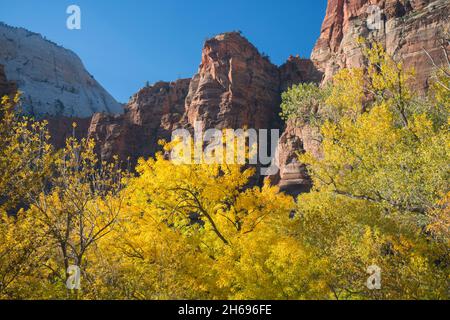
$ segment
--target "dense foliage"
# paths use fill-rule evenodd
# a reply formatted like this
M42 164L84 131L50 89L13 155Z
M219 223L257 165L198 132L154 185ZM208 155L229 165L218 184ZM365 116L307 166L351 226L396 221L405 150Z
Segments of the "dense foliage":
M16 115L19 98L2 100L0 127L0 298L103 299L447 299L450 265L449 166L450 162L449 111L449 77L445 70L438 71L428 97L418 97L408 86L411 74L386 54L381 46L376 45L366 50L367 68L341 70L326 89L310 84L294 86L283 95L283 116L302 125L306 123L319 127L322 144L321 157L299 153L299 160L307 165L314 185L313 190L294 199L267 182L261 187L249 184L255 169L239 165L213 164L178 164L170 161L161 153L147 160L140 159L134 175L121 171L117 162L109 163L100 161L94 151L94 141L69 138L62 150L56 151L49 145L46 124ZM69 268L74 265L81 269L81 290L66 289L72 275ZM374 289L367 286L371 266L381 270L381 288Z

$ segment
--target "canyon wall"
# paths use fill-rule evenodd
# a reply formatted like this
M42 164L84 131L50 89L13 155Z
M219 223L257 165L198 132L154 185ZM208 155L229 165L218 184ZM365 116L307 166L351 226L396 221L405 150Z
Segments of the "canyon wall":
M331 80L334 74L341 68L361 66L364 62L361 52L356 40L360 37L381 42L389 53L398 59L403 59L407 67L416 68L415 86L419 92L427 88L433 69L430 56L437 65L444 62L442 35L449 29L449 19L450 1L443 0L329 0L320 36L314 48L311 60L292 56L281 66L275 66L239 33L235 32L221 34L206 41L203 48L198 72L190 79L184 79L172 82L159 82L141 89L131 99L125 107L123 114L117 113L121 107L109 98L86 72L74 54L46 42L38 36L20 29L13 31L0 24L0 40L7 45L0 48L0 64L6 60L6 75L12 74L14 82L21 88L28 89L27 103L31 102L34 110L57 116L49 119L55 145L62 145L64 138L72 133L71 122L79 122L76 135L93 137L97 142L97 149L103 160L110 160L114 154L133 165L139 157L149 157L159 150L158 139L169 139L173 130L179 128L191 130L196 121L201 121L205 128L229 128L282 129L279 147L279 173L269 178L272 182L279 185L282 190L294 195L310 190L311 184L305 166L297 161L297 152L311 152L317 157L321 156L317 130L308 126L298 126L294 120L284 124L279 117L281 94L292 85L305 82L323 83ZM64 106L76 103L80 109L66 108L60 112L54 102L69 96ZM374 8L379 9L380 23L374 28L371 18ZM0 91L12 84L3 77L0 67ZM68 118L63 116L89 116L96 111L102 111L93 115L92 119ZM39 83L42 93L37 100L32 97ZM68 69L62 65L68 58L73 65ZM23 43L15 40L21 37L31 38ZM62 58L54 58L56 50ZM47 56L54 57L53 61L47 61ZM72 73L76 75L73 79L68 76ZM31 53L23 53L28 47Z
M14 82L23 93L22 100L24 111L39 118L50 116L83 117L88 117L97 112L104 112L119 113L123 112L122 105L115 101L113 97L87 72L78 56L74 53L45 39L40 35L21 28L14 28L0 22L0 65L4 65L4 70L8 79Z
M159 82L151 86L143 88L133 96L125 108L125 113L121 115L115 115L100 113L94 115L89 128L88 136L96 140L98 151L103 159L110 160L113 155L118 155L122 161L129 160L134 164L139 157L147 157L156 153L158 146L158 140L163 139L170 140L172 131L185 125L185 100L188 93L190 82L189 78L172 82Z
M322 26L321 33L312 54L312 59L316 65L325 75L325 81L329 81L339 69L346 67L360 67L363 63L363 58L357 41L358 37L363 37L371 41L377 41L383 44L387 52L395 58L403 60L406 68L414 68L416 72L415 87L421 91L427 88L433 65L427 53L435 60L436 64L442 64L445 59L442 48L444 33L450 31L450 2L446 0L329 0L325 18ZM379 12L380 24L374 22L378 11Z
M45 119L48 123L47 127L50 134L50 142L56 149L60 149L66 146L66 138L74 137L78 139L82 139L87 137L88 131L91 123L92 117L85 118L67 117L61 116L56 117L46 117ZM76 126L72 127L75 122Z
M320 36L313 50L312 59L317 68L324 74L323 83L328 82L338 70L347 67L359 67L363 65L364 61L357 39L362 36L370 41L377 41L383 44L387 52L396 59L403 60L406 68L414 68L416 72L413 86L420 92L424 92L429 84L429 80L435 68L432 61L439 65L443 64L445 60L443 45L448 47L448 42L442 41L445 36L445 32L450 30L450 0L418 0L414 1L404 0L329 0L326 14ZM280 185L281 189L295 195L307 189L309 180L304 165L297 162L297 152L308 151L320 158L320 145L317 141L317 132L307 126L296 126L294 121L289 121L284 133L280 140L280 176L273 180ZM369 15L379 9L380 24L376 25Z
M98 140L99 152L103 159L109 159L117 153L123 161L130 156L133 164L138 157L147 157L153 155L158 149L157 141L162 138L169 139L173 129L182 128L192 130L196 121L201 121L204 129L215 128L220 129L229 128L236 129L245 127L257 129L283 128L283 124L279 116L282 91L292 84L307 81L319 82L322 77L310 60L291 57L284 65L279 68L273 64L265 57L245 38L236 31L219 35L206 41L202 50L201 61L198 71L192 78L171 83L161 82L149 87L141 89L129 102L123 115L114 115L98 114L94 115L89 131L89 137Z
M189 87L187 91L180 90L174 99L174 110L163 106L170 100L167 95L174 95L169 91L161 95L158 84L148 89L146 94L152 96L142 100L134 97L126 107L127 113L122 116L95 115L88 134L100 140L101 155L108 157L117 152L122 158L128 156L149 156L157 150L158 137L168 138L170 131L166 129L177 127L192 128L195 121L202 121L204 128L239 128L246 127L258 129L283 128L279 146L279 159L280 172L271 178L272 182L278 184L282 190L293 194L308 191L311 185L305 166L297 161L297 152L311 152L320 158L320 147L317 130L306 126L299 126L293 121L283 124L279 118L281 93L294 84L309 82L317 83L330 81L335 73L341 68L362 66L364 61L356 39L361 37L380 42L386 47L387 52L397 59L403 59L407 68L412 67L416 69L415 86L419 92L426 89L434 67L428 55L438 64L443 64L442 35L449 26L449 2L444 0L420 0L416 1L384 0L330 0L320 35L312 54L312 60L291 57L280 67L275 66L241 35L235 32L222 34L206 41L202 53L201 63L197 74L190 80L185 80L184 84ZM371 5L376 5L380 14L379 28L372 28L369 17ZM153 100L151 104L145 103L148 99Z
M193 125L195 121L202 121L205 128L242 128L246 126L257 129L276 126L277 108L280 104L279 89L279 75L277 67L270 62L268 58L262 56L255 47L238 33L226 33L207 40L202 51L202 61L197 74L192 78L189 93L186 100L186 115L188 123Z

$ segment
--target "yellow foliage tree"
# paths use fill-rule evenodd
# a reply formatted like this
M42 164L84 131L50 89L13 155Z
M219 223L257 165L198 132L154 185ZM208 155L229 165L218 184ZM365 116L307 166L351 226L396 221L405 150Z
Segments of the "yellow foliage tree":
M42 273L57 283L60 293L55 288L55 295L61 294L63 298L66 294L65 285L70 275L68 271L70 266L77 266L81 271L85 284L82 289L85 296L89 297L90 290L94 290L90 284L92 280L89 273L92 266L89 256L89 251L94 249L98 241L109 234L118 222L123 205L123 198L121 194L126 176L118 167L117 161L112 163L100 162L94 151L94 141L85 139L78 141L74 138L68 138L65 147L55 155L53 171L50 178L51 190L40 194L33 200L32 205L27 214L33 216L46 240L47 260L43 262L42 269L47 271Z
M314 184L314 192L300 196L297 222L301 232L301 238L312 247L313 252L328 265L329 272L323 276L332 295L336 298L380 298L399 299L448 298L447 284L450 264L448 240L448 195L449 185L450 141L448 121L437 127L433 121L433 116L428 113L415 111L413 91L408 88L408 72L386 55L381 46L375 45L366 52L369 63L366 73L366 81L361 82L356 94L368 90L374 94L374 100L358 114L345 114L337 121L327 121L321 129L323 158L318 159L308 154L300 156L300 160L308 165ZM381 268L384 277L382 290L370 290L365 286L366 270L371 264ZM349 73L343 70L335 77L333 87L343 87ZM333 90L330 102L341 99L343 90ZM357 102L352 99L344 99L345 104L350 108ZM349 92L346 96L353 97L354 93Z
M306 85L294 87L284 96L284 116L301 117L304 123L320 126L322 144L321 157L304 154L298 158L307 165L314 185L311 192L299 196L296 202L267 181L259 187L253 182L254 168L245 165L217 163L206 160L190 163L172 161L163 153L139 162L134 177L119 169L117 158L111 163L100 161L94 151L94 141L69 138L62 150L54 152L49 145L45 124L18 115L13 111L19 100L3 99L0 123L0 298L33 299L77 298L86 299L448 299L448 276L450 272L449 195L450 155L448 74L439 72L428 98L420 99L408 86L411 74L386 54L379 44L365 50L368 68L340 70L329 89ZM66 288L71 264L79 267L82 273L81 290L71 291ZM176 143L165 144L165 152L171 152Z
M289 214L293 207L292 199L280 193L277 188L266 184L262 187L249 188L249 178L253 175L254 169L246 169L240 165L212 164L177 164L158 154L155 159L141 160L137 168L140 177L131 180L127 188L129 196L126 216L114 242L105 244L116 248L115 254L125 258L123 266L110 264L118 258L109 257L109 267L124 277L121 281L124 293L132 285L132 298L228 298L239 297L256 298L262 295L274 294L271 281L252 283L258 277L269 277L269 270L265 264L270 246L278 241L279 232L283 230L279 225L289 223Z
M35 195L39 194L44 189L52 161L52 154L45 122L37 122L30 118L20 115L19 104L20 93L12 99L6 96L2 98L0 110L0 298L4 297L8 298L17 297L16 291L21 287L15 287L16 280L33 272L42 257L39 252L44 242L42 238L37 235L33 219L24 214L23 208L29 205Z

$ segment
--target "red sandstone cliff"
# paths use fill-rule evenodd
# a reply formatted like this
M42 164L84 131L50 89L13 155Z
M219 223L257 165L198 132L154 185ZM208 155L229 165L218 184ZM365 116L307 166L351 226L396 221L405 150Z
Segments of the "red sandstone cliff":
M206 42L202 52L202 60L197 74L190 80L182 80L172 83L159 83L139 91L126 106L124 115L116 116L100 114L94 115L89 130L89 136L96 139L101 156L107 159L117 153L122 159L149 156L156 152L158 138L170 138L170 132L177 127L191 128L195 121L202 121L206 128L239 128L246 126L253 128L283 128L278 116L281 92L295 83L328 81L339 68L359 66L364 62L355 40L360 36L382 42L389 53L404 60L407 66L416 68L416 88L425 89L433 67L424 49L439 63L442 58L440 34L448 25L449 2L445 0L330 0L323 25L321 35L314 49L311 60L291 57L279 69L259 53L257 49L238 33L228 33L216 36ZM316 138L317 133L309 127L297 127L294 122L288 122L280 142L280 173L271 179L284 190L294 194L308 190L311 184L305 167L296 160L298 152L310 151L320 157L320 145ZM382 11L380 29L372 29L367 27L368 5L378 5Z
M319 71L312 61L309 59L304 59L297 57L290 56L286 62L279 67L280 77L280 91L283 92L295 84L310 82L320 83L323 77L323 73Z
M431 55L437 64L443 63L444 59L441 39L443 30L449 30L450 24L449 16L450 10L450 2L446 0L418 0L414 1L404 0L329 0L326 14L320 35L312 54L312 59L320 71L324 72L324 81L329 81L338 70L345 67L358 67L362 65L363 61L361 52L356 42L357 38L362 36L372 41L379 41L384 45L388 53L399 59L403 60L407 68L412 68L416 69L415 86L419 91L426 89L429 78L434 68L425 50ZM297 151L308 151L320 157L320 146L316 141L314 132L308 127L298 127L293 122L289 122L280 141L280 176L273 179L282 189L294 194L303 191L307 188L309 180L304 166L297 162ZM367 22L369 5L378 5L381 11L381 20L380 29L369 28Z
M207 128L241 128L246 126L257 129L263 128L265 129L277 127L280 123L278 118L281 93L294 84L305 82L321 82L322 74L316 68L311 60L290 57L287 62L280 67L275 66L268 58L260 54L258 50L246 39L237 32L221 34L206 41L202 53L202 61L197 74L192 78L188 95L186 99L185 114L186 122L193 126L195 121L202 121Z
M206 41L202 53L202 62L197 73L192 79L188 96L186 100L186 114L188 122L192 125L196 121L202 121L206 128L241 128L246 126L258 129L271 127L277 116L277 107L280 103L279 92L279 76L277 67L266 58L260 55L257 49L238 33L225 33Z
M96 140L99 153L103 159L111 159L112 155L117 155L123 160L129 159L134 163L138 157L153 155L157 150L159 139L169 139L172 131L178 127L183 126L183 117L185 110L185 99L187 95L190 81L189 79L185 79L170 83L164 82L159 82L151 86L145 87L133 96L125 108L125 113L120 115L94 114L89 129L88 136Z
M73 136L78 139L86 138L88 133L89 128L91 123L91 117L87 118L81 118L65 117L59 116L61 117L48 117L44 119L49 123L47 127L50 134L50 143L57 149L65 147L66 143L66 139ZM73 123L76 123L76 127L73 129Z
M424 49L439 63L444 59L441 46L442 32L450 27L450 2L446 0L329 0L326 15L322 27L321 34L312 53L312 59L321 71L325 72L325 81L330 80L335 72L341 68L362 66L363 60L356 39L361 36L370 40L381 42L385 47L388 53L398 59L402 59L406 67L415 69L417 76L415 80L417 89L422 90L427 87L429 77L433 67ZM380 10L380 26L368 24L369 6L377 6Z
M100 114L94 115L89 130L89 137L97 139L99 151L104 159L109 159L116 153L123 161L129 157L136 161L137 157L154 155L158 148L157 141L162 138L169 139L172 130L179 127L192 128L196 121L202 121L206 128L241 128L245 126L257 129L283 128L278 115L282 91L292 84L307 81L319 81L322 76L315 68L311 61L292 57L280 68L272 64L267 57L262 56L254 46L238 33L233 32L219 35L205 42L202 52L202 59L197 74L190 80L181 80L171 83L161 82L141 90L134 96L125 108L125 114L119 116Z

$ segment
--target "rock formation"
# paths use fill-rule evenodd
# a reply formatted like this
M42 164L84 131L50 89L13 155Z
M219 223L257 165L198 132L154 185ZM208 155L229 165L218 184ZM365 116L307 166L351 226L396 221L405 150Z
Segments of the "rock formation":
M297 195L303 192L308 192L312 186L307 170L306 166L298 161L298 155L305 152L311 152L316 158L321 158L320 142L318 139L318 129L307 126L298 126L293 119L287 123L284 131L279 141L279 149L278 158L280 170L278 174L270 177L272 183L278 185L282 191L292 195Z
M181 80L171 83L161 82L141 90L133 97L125 108L125 114L119 116L100 114L94 115L88 135L98 141L100 153L104 159L110 159L112 155L118 154L122 160L132 157L132 161L141 156L150 156L158 150L157 140L162 138L169 139L173 129L181 127L192 129L196 121L201 121L205 129L212 128L241 128L246 127L260 129L282 128L282 124L278 116L281 92L289 85L302 81L306 81L311 77L321 79L310 60L292 58L280 68L272 64L267 57L262 56L254 46L238 33L232 32L219 35L205 42L202 52L202 60L197 74L190 80Z
M205 128L227 128L284 129L279 146L279 157L280 173L269 178L285 191L292 194L308 191L312 185L305 166L297 161L297 153L308 151L320 158L321 153L317 130L307 126L299 126L293 120L284 125L278 117L282 92L294 84L305 82L327 82L340 68L361 66L364 61L355 40L360 36L381 42L394 57L404 60L407 67L416 68L416 87L419 91L426 89L433 66L428 53L437 64L442 63L441 32L449 26L449 1L443 0L329 0L328 6L320 37L312 53L312 60L292 56L280 67L275 66L241 35L235 32L221 34L205 42L198 72L193 78L170 82L160 82L142 89L126 105L124 114L95 113L90 122L88 136L97 140L98 151L103 159L109 159L116 154L123 160L130 159L132 165L140 156L149 157L159 149L158 139L170 139L172 130L183 127L191 130L196 121L201 121ZM9 44L5 48L0 48L0 64L5 57L13 57L6 69L16 76L19 87L34 88L36 75L41 79L47 73L50 84L44 88L51 87L44 96L56 98L67 95L53 92L54 87L66 93L70 80L59 62L40 63L36 53L29 61L25 60L14 45ZM105 102L100 107L92 107L93 95L87 95L90 102L86 103L85 84L92 91L99 92L91 77L77 76L76 80L79 98L84 109L73 114L89 115L98 108L102 111L116 111ZM23 29L14 32L7 28L8 33L23 34L37 42L36 46L42 55L42 41L49 52L45 56L51 56L52 50L65 50L54 46L48 49L49 44L35 35L27 35ZM373 12L380 13L380 22L374 29ZM89 121L80 120L79 130L83 131ZM49 123L61 132L60 123ZM75 59L69 51L61 56L69 56L71 61ZM41 110L57 110L47 105ZM25 69L38 64L39 68ZM81 61L75 69L79 72ZM19 68L14 71L11 66ZM0 75L0 90L2 80ZM14 44L14 38L10 42Z
M356 41L359 36L382 42L390 54L405 61L406 67L414 67L417 73L416 86L419 90L426 88L433 66L425 50L438 64L443 57L440 39L441 31L448 26L449 1L438 0L406 1L394 0L330 0L320 36L312 55L312 60L292 56L280 67L275 66L244 38L238 33L225 33L206 41L202 53L202 60L198 72L190 82L183 110L182 106L183 95L178 97L174 117L169 107L162 108L167 98L151 99L153 103L147 105L140 99L133 98L127 108L127 113L121 117L95 115L91 126L90 136L99 137L103 148L102 155L107 156L117 153L122 157L132 155L150 155L156 150L157 137L167 137L170 127L181 126L190 127L197 121L202 121L205 128L283 128L278 117L281 93L296 83L329 81L339 68L361 66L364 60ZM317 132L307 126L298 126L292 121L287 123L279 144L279 174L270 178L283 189L293 195L310 189L310 182L305 166L297 162L297 153L308 151L320 157L320 145L317 139ZM367 23L371 5L377 5L380 10L380 22L378 30ZM161 115L160 109L167 111L162 118L169 119L160 123ZM153 97L156 93L153 88L147 93ZM151 110L156 110L156 116L150 116Z
M174 82L160 82L142 89L133 96L125 108L125 113L121 115L95 114L92 119L89 130L89 137L97 140L98 151L103 159L111 159L112 155L117 155L123 160L130 159L133 164L139 157L152 155L157 151L159 138L169 140L173 130L184 125L183 118L185 111L185 100L188 93L190 79L185 79Z
M188 123L192 125L196 121L202 121L206 128L241 128L245 126L257 129L273 127L278 115L278 108L280 104L279 85L279 73L277 67L270 62L268 58L262 56L257 49L237 32L232 32L219 35L207 41L204 46L202 53L202 61L197 74L192 78L188 96L186 100L186 114Z
M403 59L406 68L412 68L416 69L415 87L418 91L422 91L426 88L434 67L428 54L432 57L436 64L441 64L444 60L441 38L442 31L450 28L449 14L450 10L450 2L446 0L419 0L415 1L385 0L329 0L326 15L324 20L320 37L312 53L312 59L317 68L324 73L324 82L329 81L339 69L347 67L359 67L363 65L363 57L356 41L358 37L363 37L380 42L384 45L388 53L398 59ZM317 134L307 126L296 126L294 122L289 122L283 135L280 140L280 176L274 179L280 185L281 189L293 194L305 191L308 187L309 180L304 165L297 162L297 152L309 151L320 158L320 145L317 141ZM367 23L370 12L374 12L378 7L381 11L380 29L371 29L375 21L369 20L369 26ZM379 6L370 8L371 4Z
M58 149L64 147L66 138L67 138L75 134L78 139L85 138L87 135L88 129L92 118L79 118L65 117L59 116L61 117L49 117L45 119L48 121L48 129L51 134L50 140L51 144ZM15 83L11 81L8 81L4 72L4 66L0 64L0 98L6 95L13 96L17 91L17 87ZM74 129L72 125L75 122L78 126Z
M356 41L358 37L380 42L384 45L388 54L403 60L406 68L414 68L416 72L415 85L418 90L426 89L433 67L432 63L425 50L433 57L437 64L442 63L444 57L441 46L442 32L450 29L450 2L446 0L329 0L326 15L323 23L320 37L312 53L312 59L320 70L325 73L325 81L330 80L335 72L344 67L357 67L362 65L363 61L362 56ZM375 23L379 12L380 23Z
M91 117L86 118L82 118L66 117L61 116L57 117L48 117L45 119L48 123L47 127L50 134L50 142L56 149L60 149L66 146L66 139L73 136L78 139L82 139L87 137L88 132L91 122ZM73 126L74 122L76 125L75 129Z
M122 105L116 102L85 69L79 57L71 51L63 48L45 39L40 35L21 28L16 28L0 23L0 64L4 66L6 75L10 81L14 81L23 93L22 100L25 111L40 118L50 116L88 117L97 112L122 113Z
M323 73L319 71L312 61L309 59L304 59L297 57L290 56L285 64L284 64L279 67L280 77L280 91L283 92L295 84L310 82L320 83L323 77Z
M277 184L281 190L292 195L297 195L302 192L308 192L312 185L305 166L297 161L298 153L309 152L320 157L320 144L317 140L317 131L307 126L300 126L296 125L295 121L289 121L285 125L283 134L281 135L278 147L278 159L279 171L277 175L270 177L272 183ZM293 85L308 82L321 83L323 75L315 66L311 60L305 59L295 58L291 56L286 63L279 68L280 72L280 92L284 92Z

